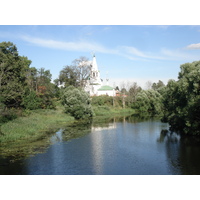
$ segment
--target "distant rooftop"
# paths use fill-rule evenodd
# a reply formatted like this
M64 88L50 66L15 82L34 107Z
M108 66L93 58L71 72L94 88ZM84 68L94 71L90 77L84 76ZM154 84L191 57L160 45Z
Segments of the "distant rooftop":
M106 85L104 86L102 86L102 87L98 89L98 91L111 90L115 89L114 88L110 86Z

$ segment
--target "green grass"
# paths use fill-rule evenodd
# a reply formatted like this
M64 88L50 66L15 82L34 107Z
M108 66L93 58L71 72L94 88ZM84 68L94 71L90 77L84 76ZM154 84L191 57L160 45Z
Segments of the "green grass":
M121 115L125 115L130 114L130 115L135 113L135 111L133 109L129 108L121 108L119 107L115 108L111 106L93 106L93 108L94 112L97 117L100 116L108 116Z
M74 122L74 118L69 115L64 113L63 111L63 107L59 105L57 105L57 109L55 110L39 110L33 111L29 113L28 110L26 116L23 117L19 117L0 126L0 144L12 142L22 141L23 140L27 142L30 142L42 139L46 136L47 132L60 127L60 126L65 125L70 122ZM96 117L110 116L121 115L133 114L135 111L129 108L124 109L122 108L114 108L110 106L93 106L93 109L95 113Z
M56 110L45 110L25 111L23 115L26 115L23 117L19 117L0 126L0 155L11 156L17 159L23 156L31 155L36 153L44 151L49 146L50 142L49 138L51 134L55 132L62 127L71 126L75 126L73 129L77 135L76 127L79 129L82 122L77 120L78 125L74 124L75 121L74 118L69 115L64 113L64 108L58 103ZM92 122L108 121L108 119L112 119L113 117L133 114L133 110L131 109L114 108L111 106L93 106L94 111L96 116ZM69 134L66 135L69 136Z
M27 142L29 142L41 139L47 134L47 132L58 127L59 129L59 125L68 123L74 121L74 118L64 113L63 112L60 108L56 110L40 110L34 111L29 115L25 117L20 117L14 120L8 122L4 124L0 127L0 142L2 146L2 143L15 142L24 140Z

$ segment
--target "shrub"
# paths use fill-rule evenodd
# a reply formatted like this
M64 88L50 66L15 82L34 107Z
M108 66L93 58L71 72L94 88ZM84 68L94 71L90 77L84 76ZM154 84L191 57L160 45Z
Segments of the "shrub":
M33 110L40 108L41 103L41 99L37 97L39 96L36 95L36 92L32 91L30 91L29 94L23 96L23 99L22 104L26 109Z
M104 106L102 105L112 106L113 104L113 97L107 96L108 95L104 95L100 96L93 96L92 99L92 105L95 106Z
M91 101L88 93L87 93L81 89L76 88L73 86L69 86L63 90L62 103L64 105L66 114L67 113L69 113L76 119L87 119L93 117L94 114L91 105Z
M152 90L143 90L139 92L136 97L136 103L135 101L132 105L132 108L137 110L140 113L148 113L152 115L162 115L162 98L161 94L156 91Z

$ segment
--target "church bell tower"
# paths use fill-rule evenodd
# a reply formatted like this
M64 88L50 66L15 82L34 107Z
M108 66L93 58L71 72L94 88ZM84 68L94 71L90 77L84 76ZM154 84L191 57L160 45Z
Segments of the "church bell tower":
M100 73L98 69L98 68L95 55L94 53L93 57L91 69L90 76L90 80L91 84L92 84L96 85L101 84Z

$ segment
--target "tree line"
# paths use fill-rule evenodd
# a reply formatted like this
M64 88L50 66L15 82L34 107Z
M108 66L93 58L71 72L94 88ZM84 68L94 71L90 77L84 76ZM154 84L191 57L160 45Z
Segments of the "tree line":
M177 81L169 80L166 86L160 79L157 83L149 84L149 88L145 90L138 86L136 82L130 83L126 85L123 83L120 90L116 85L116 91L118 90L120 95L115 97L103 96L90 97L84 90L85 82L90 79L90 65L87 58L83 57L74 60L72 65L64 66L60 73L58 78L52 84L52 76L49 70L42 68L38 69L30 66L32 62L27 57L19 55L16 46L10 42L2 42L0 45L0 121L5 122L16 117L24 110L47 109L56 109L56 101L60 100L66 113L69 113L77 119L82 119L91 118L95 115L93 107L107 109L108 107L121 108L131 108L138 114L148 115L153 116L158 115L162 117L162 121L168 122L173 130L186 134L200 134L200 61L196 61L191 63L186 63L180 66L180 70Z

